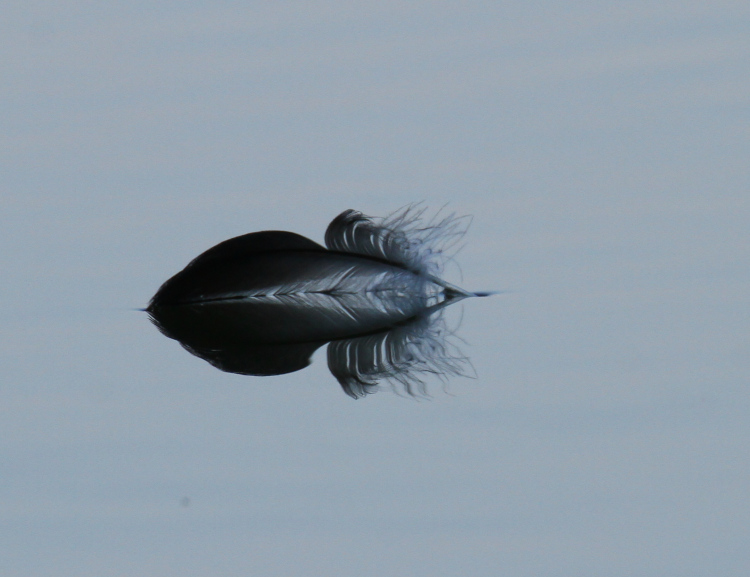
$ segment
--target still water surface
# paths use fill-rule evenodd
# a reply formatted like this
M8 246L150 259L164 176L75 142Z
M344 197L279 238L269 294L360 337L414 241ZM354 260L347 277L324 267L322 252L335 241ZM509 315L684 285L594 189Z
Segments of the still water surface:
M166 13L139 2L92 12L12 5L0 26L3 49L4 103L1 238L0 573L14 576L203 575L560 575L746 575L750 519L749 260L747 9L731 2L685 8L644 4L538 9L529 5L351 5L344 13L323 1L298 10L169 4ZM260 230L290 230L321 244L329 220L349 207L378 217L416 201L474 217L446 280L469 290L506 291L491 297L466 299L446 309L446 319L476 375L428 382L429 399L381 391L355 400L342 392L321 347L309 368L283 375L258 377L222 372L159 333L142 310L162 283L197 255L225 239Z

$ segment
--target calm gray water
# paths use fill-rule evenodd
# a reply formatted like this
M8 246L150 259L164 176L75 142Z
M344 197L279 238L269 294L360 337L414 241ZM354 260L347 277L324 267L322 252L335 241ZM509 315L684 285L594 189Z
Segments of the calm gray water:
M285 4L20 2L10 1L0 18L1 172L0 339L0 573L10 576L275 575L376 576L733 576L750 569L750 395L749 391L750 183L750 7L738 2L525 3L315 2ZM475 217L447 279L469 289L510 292L457 305L453 317L478 377L433 384L431 400L412 400L384 391L356 401L346 396L326 368L324 350L305 371L260 379L220 372L159 333L139 311L163 282L200 252L229 237L264 229L292 230L321 243L327 222L348 207L379 217L417 200Z

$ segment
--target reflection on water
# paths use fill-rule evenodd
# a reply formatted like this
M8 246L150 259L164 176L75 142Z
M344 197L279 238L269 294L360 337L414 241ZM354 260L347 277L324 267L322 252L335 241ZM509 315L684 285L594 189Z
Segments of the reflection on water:
M374 219L348 209L332 221L325 234L326 248L295 233L279 231L256 232L228 240L201 254L161 287L146 309L155 325L167 336L179 341L188 351L224 371L259 376L289 373L307 367L315 350L328 343L328 367L348 395L357 398L377 390L378 383L385 380L410 395L425 393L423 377L430 373L437 376L466 375L472 367L453 343L442 314L446 306L468 297L488 294L468 292L439 279L452 247L465 233L469 220L451 215L423 222L424 209L406 208L384 219Z

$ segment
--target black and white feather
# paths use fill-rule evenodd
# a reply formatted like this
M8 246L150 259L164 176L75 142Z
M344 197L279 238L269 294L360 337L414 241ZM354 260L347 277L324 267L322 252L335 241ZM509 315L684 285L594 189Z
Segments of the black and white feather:
M465 374L466 359L448 343L449 334L442 320L443 307L467 297L487 294L469 292L443 281L440 277L453 249L466 231L470 219L448 215L425 222L423 208L407 207L384 219L371 218L351 209L343 212L330 223L325 235L326 248L293 232L265 231L229 239L201 254L159 289L146 310L163 333L180 341L186 349L224 370L246 374L278 374L305 367L315 349L329 342L329 367L347 393L356 398L368 393L383 379L399 383L407 393L414 393L422 381L418 374Z

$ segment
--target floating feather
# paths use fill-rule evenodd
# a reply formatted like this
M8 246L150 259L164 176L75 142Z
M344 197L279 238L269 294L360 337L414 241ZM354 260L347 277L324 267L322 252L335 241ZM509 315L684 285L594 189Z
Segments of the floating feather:
M254 232L222 242L197 257L159 289L147 308L152 320L164 334L179 341L186 349L224 371L257 375L283 374L307 367L314 350L329 342L328 356L329 368L347 393L356 398L373 391L381 378L397 383L409 394L422 389L419 374L466 374L467 360L448 343L449 334L442 320L442 308L464 298L488 293L470 293L440 279L451 250L466 231L468 219L450 215L424 223L424 209L407 207L384 219L374 219L352 210L344 211L331 222L325 234L326 248L300 235L282 231Z

